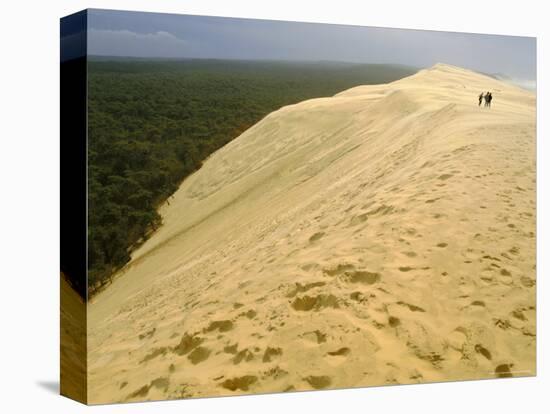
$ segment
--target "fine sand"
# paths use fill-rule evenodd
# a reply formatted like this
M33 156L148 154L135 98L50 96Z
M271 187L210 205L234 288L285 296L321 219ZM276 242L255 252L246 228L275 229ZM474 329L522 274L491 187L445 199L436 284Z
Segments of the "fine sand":
M139 249L111 286L94 298L88 309L89 401L95 403L272 392L535 375L535 141L536 103L534 94L491 78L460 68L440 64L391 84L355 87L333 97L310 100L275 111L210 157L160 209L165 224ZM493 108L478 107L478 94L489 89L493 94Z
M84 403L87 401L86 333L86 304L82 299L66 280L65 276L61 272L60 279L60 394Z

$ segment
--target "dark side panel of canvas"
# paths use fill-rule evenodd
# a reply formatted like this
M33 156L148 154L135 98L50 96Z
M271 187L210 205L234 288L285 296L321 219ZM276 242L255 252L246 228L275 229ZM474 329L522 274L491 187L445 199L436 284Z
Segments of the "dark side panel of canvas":
M60 174L61 196L60 202L61 218L60 237L61 241L60 320L60 390L61 394L84 403L87 401L86 299L86 282L87 278L86 241L87 236L86 221L86 108L87 88L86 84L87 72L86 43L87 12L83 11L61 19L60 108Z

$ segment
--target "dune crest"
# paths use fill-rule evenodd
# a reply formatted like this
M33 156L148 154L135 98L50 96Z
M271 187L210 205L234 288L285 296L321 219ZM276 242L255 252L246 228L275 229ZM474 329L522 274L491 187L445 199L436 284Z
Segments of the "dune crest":
M441 64L390 84L359 86L330 97L305 101L278 109L211 156L201 169L187 179L160 212L165 223L135 254L111 286L95 298L89 307L89 395L91 403L314 389L529 375L535 375L535 149L536 103L534 94L483 75L448 65ZM484 91L493 91L493 108L478 107L477 96Z

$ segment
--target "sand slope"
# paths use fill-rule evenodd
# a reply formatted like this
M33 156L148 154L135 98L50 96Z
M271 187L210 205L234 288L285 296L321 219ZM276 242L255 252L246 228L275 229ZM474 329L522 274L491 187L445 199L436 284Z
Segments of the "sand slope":
M161 211L165 225L135 253L132 262L107 290L97 296L89 307L89 398L92 403L436 381L535 375L535 95L474 72L446 65L438 65L391 84L356 87L329 98L310 100L275 111L212 156L197 173L188 178ZM478 108L477 95L488 89L494 93L493 109Z
M87 401L87 374L86 357L87 353L86 340L86 305L83 300L67 281L65 276L62 272L60 275L60 394L84 403Z

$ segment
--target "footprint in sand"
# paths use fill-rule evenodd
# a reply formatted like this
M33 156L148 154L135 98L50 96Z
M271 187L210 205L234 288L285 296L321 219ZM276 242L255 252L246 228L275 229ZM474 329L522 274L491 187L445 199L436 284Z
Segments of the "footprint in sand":
M408 266L402 266L398 268L400 270L398 271L404 272L408 272L415 269L415 268Z
M332 351L327 352L325 358L328 364L332 366L337 366L342 364L345 363L348 358L348 357L351 352L350 348L346 347L342 347L342 348Z
M480 354L484 356L486 359L491 360L492 358L492 356L489 350L481 345L482 344L476 344L474 348L475 351Z
M169 383L169 379L165 377L159 377L152 381L147 385L145 385L133 392L129 394L126 398L126 400L137 398L142 398L147 396L151 388L156 388L165 391L168 389Z
M363 213L365 214L358 215L351 218L350 222L350 226L354 226L360 224L368 220L369 214L367 213Z
M278 366L273 367L269 369L270 370L265 371L261 379L265 379L270 378L276 380L284 376L288 375L288 373L286 370L282 369Z
M242 350L236 353L236 354L232 359L232 360L235 365L239 364L243 361L248 362L253 360L254 358L254 354L247 348L246 348Z
M389 323L390 327L394 327L394 328L400 325L400 323L401 323L399 318L392 316L391 315L388 319L388 325Z
M140 340L147 339L151 338L154 334L156 332L156 328L153 328L153 329L149 331L144 333L145 334L140 334L139 337Z
M524 276L523 275L520 279L521 285L527 288L531 288L531 287L535 286L536 282L534 279Z
M295 283L289 291L286 296L290 298L291 298L297 295L296 294L305 292L316 287L320 287L326 285L326 282L319 281L317 282L311 282L306 284L302 284L298 282Z
M228 345L224 347L223 351L226 353L233 354L237 354L238 344L236 343L232 345Z
M390 214L394 211L394 207L390 205L383 204L365 213L352 217L350 221L350 226L354 226L366 222L369 218L369 217L378 215L383 216ZM367 204L361 208L364 209L368 208L372 204Z
M301 337L317 344L325 343L327 340L327 335L318 330L314 330L316 331L306 332L301 335Z
M249 319L254 319L257 315L257 311L250 309L246 313L242 313L238 316L244 316L248 318Z
M516 309L511 312L511 316L519 320L524 322L528 320L527 319L524 313L522 308L517 308L519 309Z
M318 232L314 234L309 238L309 242L312 243L321 239L325 234L324 232Z
M210 356L211 352L211 350L205 347L200 346L196 348L186 357L191 361L191 363L194 365L198 364L206 360Z
M244 375L246 376L237 377L226 380L220 384L220 386L227 389L231 391L241 390L242 391L248 391L251 386L258 381L257 376L251 375Z
M139 363L142 364L147 362L157 357L162 355L163 356L168 352L169 348L165 347L160 347L154 349L142 359Z
M418 306L400 301L398 301L397 304L408 308L410 311L415 312L424 312L426 311L422 308Z
M363 270L357 270L355 266L351 264L347 264L339 264L335 267L323 269L324 274L331 276L335 276L339 277L347 282L352 283L358 283L371 285L379 281L381 277L380 273Z
M315 296L310 296L306 295L302 297L298 297L293 301L291 305L295 310L300 311L309 311L313 310L317 311L327 307L334 308L339 308L339 301L337 297L331 294L322 294Z
M309 384L309 385L315 389L323 389L329 387L332 383L332 379L328 376L309 376L303 379Z
M202 343L204 339L194 335L190 335L186 332L181 339L179 344L172 348L172 351L178 355L182 356L187 354Z
M368 299L363 293L359 291L355 291L350 294L350 299L351 299L359 303L364 303L368 302Z
M513 280L512 273L506 269L504 268L503 267L500 271L500 279L501 283L505 285L509 285L513 284Z
M231 330L235 327L234 326L233 322L230 320L224 320L220 321L215 321L211 322L209 326L202 331L205 332L211 332L215 330L217 330L220 332L226 332Z
M327 355L332 356L345 356L349 355L351 351L350 349L346 347L343 347L335 351L327 352Z
M346 276L346 280L352 283L358 283L370 285L375 283L380 280L380 274L376 272L362 271L356 271L348 273L344 276Z
M500 364L502 365L498 365L495 369L495 375L500 378L508 378L513 377L513 375L510 368L513 367L513 364Z
M475 300L471 302L469 306L474 307L486 308L484 307L486 306L484 301L476 300Z
M280 348L267 347L265 351L262 360L262 362L267 363L265 362L270 362L275 358L282 355L284 351Z

